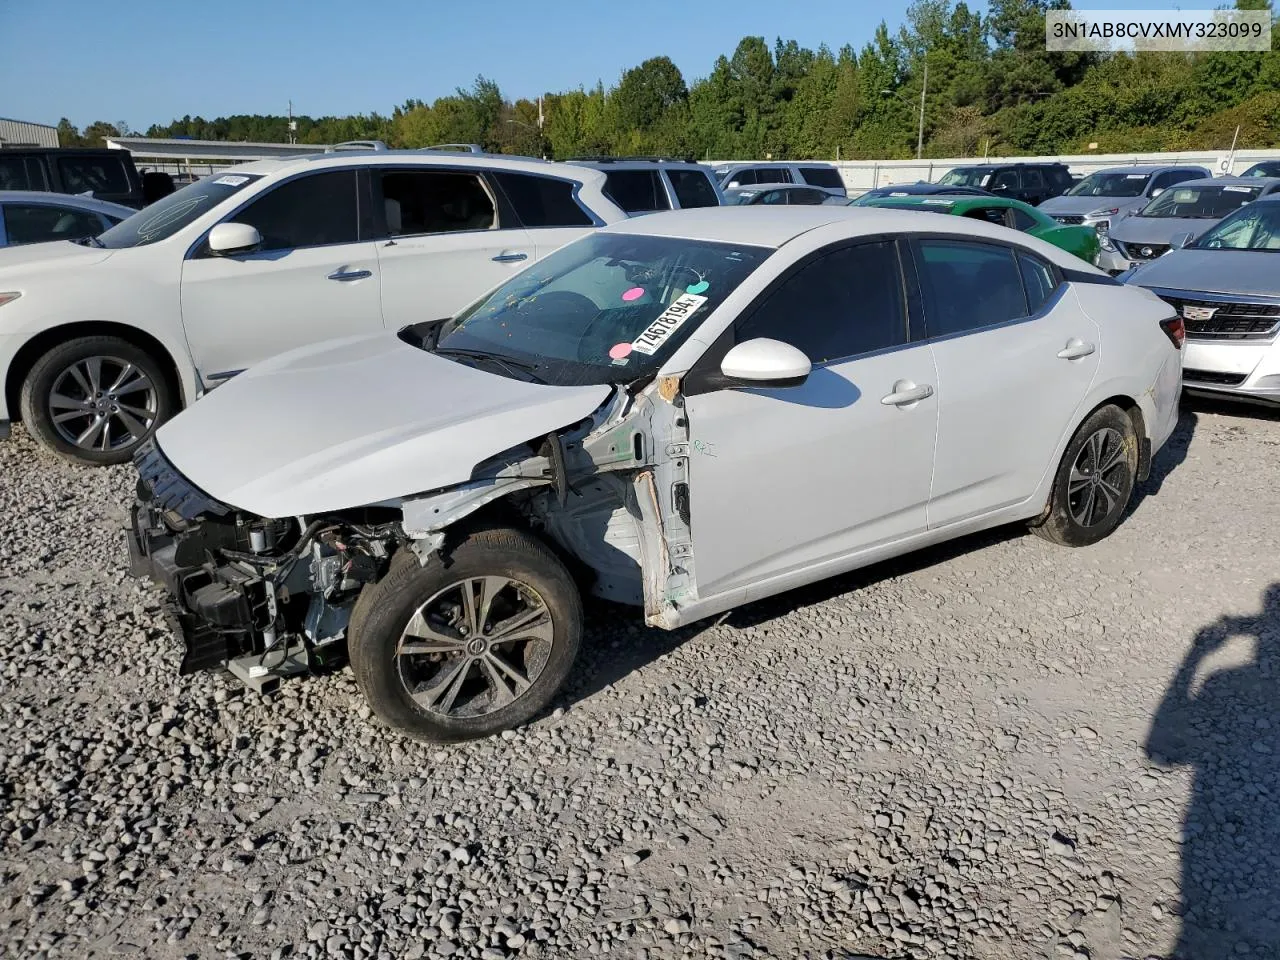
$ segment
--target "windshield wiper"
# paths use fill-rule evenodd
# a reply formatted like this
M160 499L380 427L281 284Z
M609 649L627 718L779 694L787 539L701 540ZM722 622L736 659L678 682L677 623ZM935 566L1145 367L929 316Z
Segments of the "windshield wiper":
M544 385L546 381L534 374L535 365L514 360L498 354L473 349L444 347L435 349L436 354L448 357L453 356L463 359L468 359L492 364L504 368L511 376Z

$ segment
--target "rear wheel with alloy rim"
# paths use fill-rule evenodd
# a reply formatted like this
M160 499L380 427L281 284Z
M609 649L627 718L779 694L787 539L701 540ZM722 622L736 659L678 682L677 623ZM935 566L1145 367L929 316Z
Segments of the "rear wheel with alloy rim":
M1053 542L1070 546L1083 546L1098 542L1112 532L1121 522L1135 487L1138 463L1138 442L1132 419L1116 406L1104 406L1093 412L1076 433L1067 447L1057 471L1046 512L1031 525L1037 534Z
M424 740L452 741L483 737L525 722L540 713L562 685L577 655L582 627L581 601L568 571L545 545L523 531L500 529L472 533L451 550L447 566L435 555L424 568L410 550L401 552L385 579L365 588L352 615L348 647L356 680L375 713L392 727Z
M172 412L172 396L162 365L146 351L118 337L88 337L71 340L50 350L35 363L24 382L20 400L22 418L28 429L46 446L73 462L95 465L127 462L135 450Z

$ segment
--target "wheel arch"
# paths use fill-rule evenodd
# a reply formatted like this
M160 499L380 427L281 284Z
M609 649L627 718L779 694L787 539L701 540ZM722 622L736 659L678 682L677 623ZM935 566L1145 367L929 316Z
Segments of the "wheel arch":
M19 348L9 365L4 385L6 404L16 420L19 415L19 396L24 382L33 367L46 352L71 339L90 336L114 336L150 353L163 366L167 382L174 396L183 407L192 400L195 386L194 377L184 377L172 350L152 334L130 325L107 321L83 321L58 325L36 333Z

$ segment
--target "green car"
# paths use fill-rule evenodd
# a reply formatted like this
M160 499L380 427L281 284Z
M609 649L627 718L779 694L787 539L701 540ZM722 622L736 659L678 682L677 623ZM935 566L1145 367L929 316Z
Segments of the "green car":
M1096 266L1100 250L1099 239L1093 227L1062 224L1028 204L1010 198L970 196L916 195L917 196L882 197L866 200L856 205L863 206L929 211L978 219L1024 232L1050 243Z

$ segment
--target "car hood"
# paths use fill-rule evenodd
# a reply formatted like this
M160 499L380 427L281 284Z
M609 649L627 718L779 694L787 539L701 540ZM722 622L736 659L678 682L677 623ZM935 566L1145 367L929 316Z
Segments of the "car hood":
M1136 268L1125 275L1124 282L1167 290L1186 292L1191 295L1198 292L1270 297L1280 297L1280 252L1182 249L1172 251Z
M413 347L390 334L336 340L284 354L252 368L208 394L157 432L156 443L173 466L207 495L240 509L271 518L308 515L373 504L468 481L476 464L496 454L586 418L611 394L609 385L562 387L527 383L474 369Z
M1191 233L1196 236L1216 223L1214 219L1180 218L1162 218L1133 216L1124 219L1109 230L1109 235L1114 239L1127 243L1144 243L1165 244L1171 242L1174 237L1187 233Z
M1087 215L1095 210L1117 208L1123 212L1145 202L1147 198L1057 196L1045 200L1037 207L1040 211L1050 216L1067 214L1072 215Z
M117 250L79 244L71 241L50 241L46 242L0 247L0 280L19 274L26 275L46 267L51 271L62 271L84 265L99 263L112 256Z

